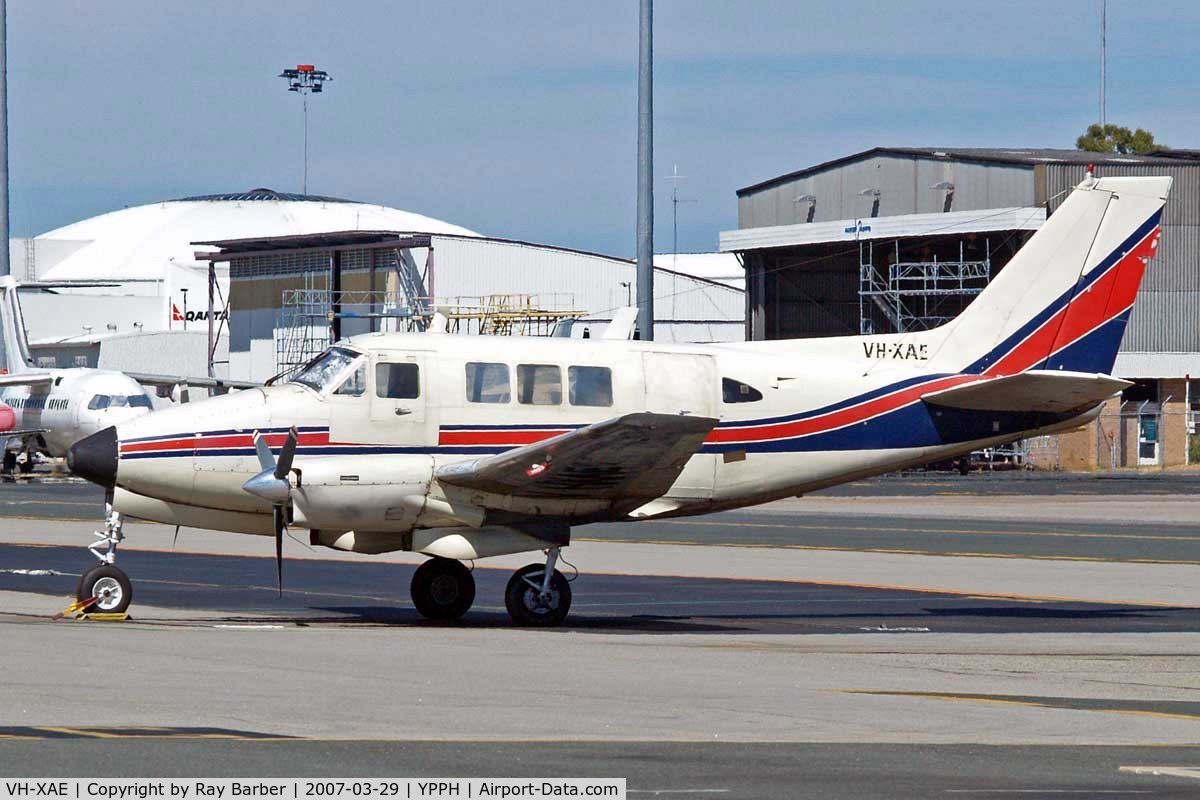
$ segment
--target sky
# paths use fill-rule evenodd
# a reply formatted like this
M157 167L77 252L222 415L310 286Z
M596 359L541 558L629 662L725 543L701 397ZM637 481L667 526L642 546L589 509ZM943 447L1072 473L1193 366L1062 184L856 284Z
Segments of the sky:
M635 252L638 0L375 1L177 0L14 0L7 5L12 234L34 235L99 213L162 199L263 187L300 192L303 172L301 100L276 75L285 67L311 62L335 78L310 101L309 192L383 204L436 217L488 234L632 257ZM736 189L758 181L875 146L1066 147L1098 116L1099 0L857 2L853 0L658 0L655 4L655 251L672 251L671 172L679 165L678 248L681 252L715 251L719 231L736 228ZM1200 2L1108 0L1108 121L1147 128L1169 146L1200 148Z

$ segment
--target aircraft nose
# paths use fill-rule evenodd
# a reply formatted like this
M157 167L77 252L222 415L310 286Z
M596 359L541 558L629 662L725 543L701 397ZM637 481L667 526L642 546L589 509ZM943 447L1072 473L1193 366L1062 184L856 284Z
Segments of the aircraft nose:
M74 474L107 488L114 488L118 462L118 441L116 427L108 427L81 440L70 447L67 456L68 467Z

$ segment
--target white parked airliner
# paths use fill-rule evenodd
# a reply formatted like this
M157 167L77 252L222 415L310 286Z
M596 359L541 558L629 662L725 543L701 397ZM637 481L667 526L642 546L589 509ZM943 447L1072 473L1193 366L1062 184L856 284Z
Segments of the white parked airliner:
M414 574L411 589L416 608L428 618L456 618L474 601L474 581L462 561L543 549L548 558L517 571L508 585L505 606L518 624L557 624L567 615L572 592L554 565L575 524L701 514L771 501L910 465L939 460L1028 436L1070 429L1096 417L1102 402L1129 384L1109 376L1146 265L1156 250L1170 178L1101 178L1087 177L961 315L938 329L902 334L713 345L667 345L646 341L372 334L340 341L289 382L156 412L120 423L73 446L68 461L77 473L110 489L106 563L83 576L78 598L106 611L124 610L132 596L129 581L113 563L123 515L188 526L276 536L277 558L285 523L309 529L312 543L355 552L416 551L432 556Z
M2 354L0 376L0 403L12 409L13 425L5 426L6 415L0 415L0 440L5 441L3 466L5 472L11 471L19 449L28 451L22 470L29 471L33 466L32 451L42 451L54 457L64 457L72 444L94 433L150 411L153 404L143 385L237 388L256 384L203 377L198 378L132 373L84 367L41 369L33 367L27 341L16 281L10 276L0 277L0 318Z

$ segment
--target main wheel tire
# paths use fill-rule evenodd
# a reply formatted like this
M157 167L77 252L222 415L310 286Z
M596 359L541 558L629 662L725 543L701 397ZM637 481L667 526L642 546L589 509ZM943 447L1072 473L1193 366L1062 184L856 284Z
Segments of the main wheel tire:
M514 573L507 586L505 594L506 607L514 623L518 625L545 627L560 625L565 619L570 609L572 595L569 583L561 573L555 570L551 578L549 597L544 600L540 595L540 588L546 565L534 563L522 568Z
M77 600L84 601L94 597L96 601L85 610L90 612L111 613L124 613L129 606L132 598L131 583L125 573L115 565L103 564L85 573L81 578L77 586Z
M2 464L1 468L4 475L12 475L17 466L17 457L16 453L6 450L3 455Z
M432 620L457 620L471 608L475 597L475 583L471 572L458 560L436 557L420 565L414 574L410 586L413 604L421 615Z
M33 472L35 468L35 460L33 454L30 452L26 452L24 461L19 461L17 464L19 470L21 474L29 474Z

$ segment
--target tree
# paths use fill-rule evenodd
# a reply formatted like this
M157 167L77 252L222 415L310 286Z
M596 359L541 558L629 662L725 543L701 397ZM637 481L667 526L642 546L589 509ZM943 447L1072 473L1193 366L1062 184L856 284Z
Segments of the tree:
M1087 128L1086 132L1077 139L1076 146L1080 149L1094 152L1127 154L1132 153L1139 154L1166 148L1160 143L1156 143L1152 133L1140 128L1131 132L1129 128L1111 124L1102 125L1092 124Z

